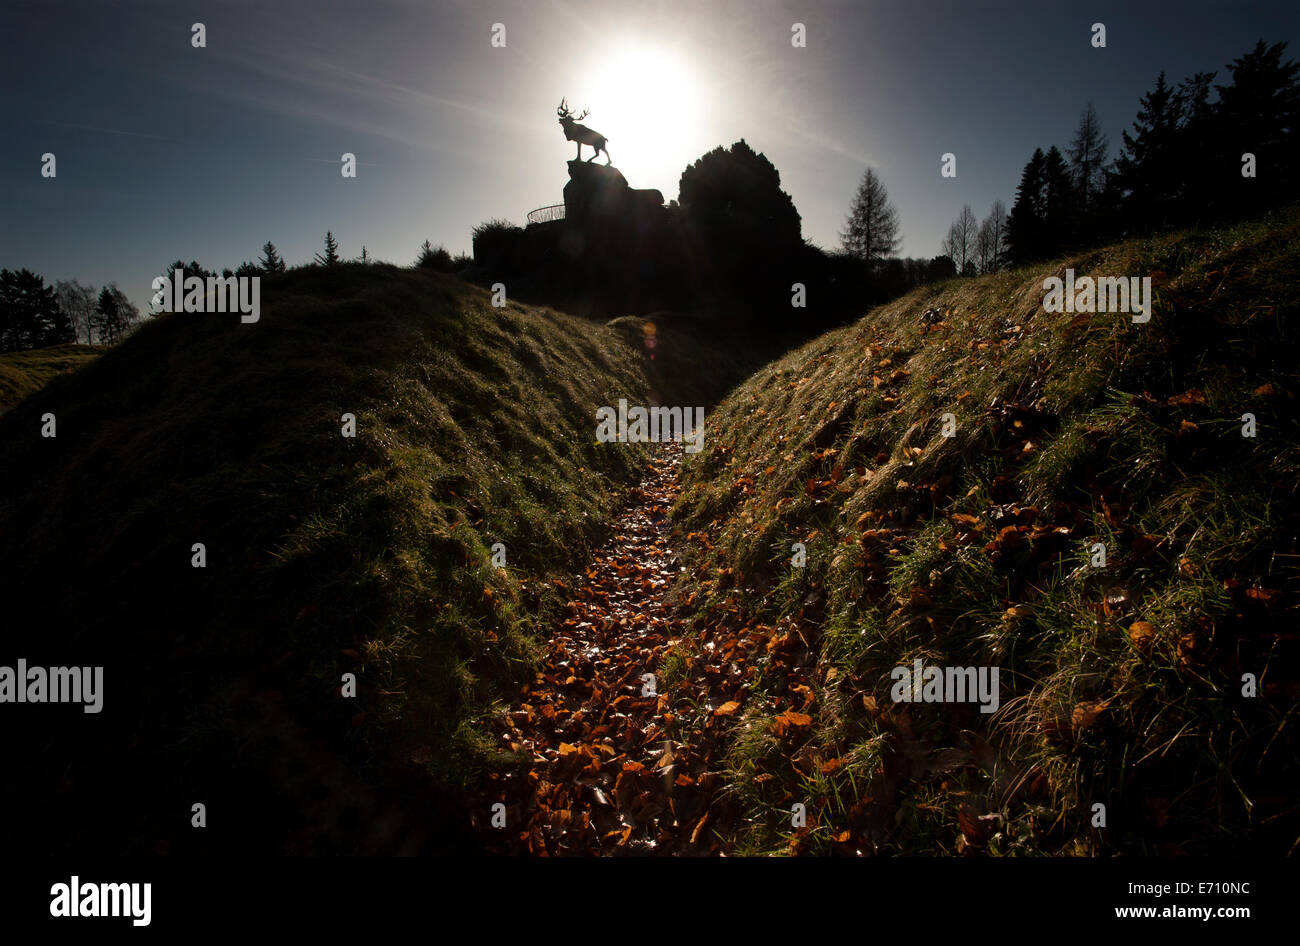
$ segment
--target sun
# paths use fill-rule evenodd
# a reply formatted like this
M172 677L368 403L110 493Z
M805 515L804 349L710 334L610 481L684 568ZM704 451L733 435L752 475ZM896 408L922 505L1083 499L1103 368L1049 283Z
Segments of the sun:
M607 137L613 163L623 172L633 187L659 187L668 199L675 195L678 180L686 165L697 159L705 110L704 91L698 79L677 53L669 49L637 42L628 42L609 47L602 64L582 76L581 90L568 99L577 111L590 106L592 114L583 122Z

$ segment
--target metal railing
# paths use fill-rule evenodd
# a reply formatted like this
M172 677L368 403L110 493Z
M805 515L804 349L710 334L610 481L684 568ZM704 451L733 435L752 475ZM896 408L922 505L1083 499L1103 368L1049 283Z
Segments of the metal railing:
M527 214L527 222L530 224L537 224L565 219L565 206L562 202L561 204L552 205L539 208L532 211Z

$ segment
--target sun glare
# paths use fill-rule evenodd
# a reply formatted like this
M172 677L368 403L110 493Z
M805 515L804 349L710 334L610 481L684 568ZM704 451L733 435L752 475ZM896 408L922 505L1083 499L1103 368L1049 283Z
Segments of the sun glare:
M591 106L591 116L583 122L607 137L613 163L623 172L632 186L661 188L667 200L676 196L677 181L686 165L697 157L704 108L703 89L688 67L671 51L643 44L631 43L611 48L604 64L585 76L582 85L586 91L570 99L576 110Z

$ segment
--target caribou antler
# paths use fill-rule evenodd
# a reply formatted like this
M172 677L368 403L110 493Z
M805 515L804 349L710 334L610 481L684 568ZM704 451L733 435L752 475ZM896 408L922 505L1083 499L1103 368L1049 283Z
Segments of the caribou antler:
M575 121L579 121L590 113L590 107L586 108L581 114L574 116L567 104L567 98L562 98L561 102L557 110L557 115L562 118L570 119Z

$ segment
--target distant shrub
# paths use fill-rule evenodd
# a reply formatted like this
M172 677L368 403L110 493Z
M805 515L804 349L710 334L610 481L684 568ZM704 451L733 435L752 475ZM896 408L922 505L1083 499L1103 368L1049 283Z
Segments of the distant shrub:
M427 239L422 245L416 263L417 267L431 269L441 272L449 272L453 270L453 261L449 252L441 245L433 247Z
M487 221L476 226L472 231L473 257L476 263L489 267L507 264L523 238L524 229L500 218Z

